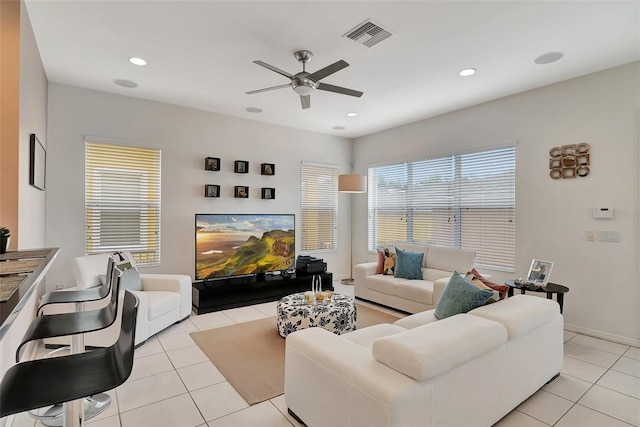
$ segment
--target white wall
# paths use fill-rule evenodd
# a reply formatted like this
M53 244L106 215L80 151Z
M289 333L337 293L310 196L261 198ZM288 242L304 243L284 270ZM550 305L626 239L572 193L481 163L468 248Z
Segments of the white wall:
M150 101L50 83L49 93L47 235L47 245L62 249L48 276L49 287L56 283L74 284L69 269L69 258L84 255L84 144L86 135L123 141L131 141L154 145L162 149L161 266L145 268L143 272L167 272L194 275L194 213L296 213L297 254L299 254L300 224L300 165L302 161L335 164L344 172L348 171L352 145L349 139L325 135ZM350 210L347 195L339 195L339 244L342 252L319 253L336 279L348 274L348 255ZM221 172L204 171L205 156L221 157ZM204 198L204 184L221 184L221 198ZM233 174L233 160L246 160L250 162L250 174ZM233 185L249 185L250 199L233 199ZM261 162L276 163L276 176L260 176ZM276 200L261 200L259 188L264 186L276 188Z
M30 134L35 133L46 149L47 115L47 88L48 84L25 4L21 1L20 22L20 89L19 122L19 175L18 220L18 249L44 248L45 244L46 192L29 185L30 169Z
M639 108L639 63L633 63L483 104L357 139L354 146L355 172L365 173L369 165L417 159L436 153L447 153L517 140L516 163L516 273L490 272L497 281L526 275L532 258L554 261L551 281L569 286L570 291L565 297L564 313L566 328L636 345L640 343L639 229L638 144ZM584 142L591 144L591 174L585 178L554 180L549 177L548 154L552 147ZM354 261L374 260L374 255L366 252L367 221L354 222ZM620 243L587 242L587 230L616 230L621 234ZM594 220L591 213L593 207L613 207L618 215L614 220ZM354 204L354 217L367 218L366 197L361 197Z

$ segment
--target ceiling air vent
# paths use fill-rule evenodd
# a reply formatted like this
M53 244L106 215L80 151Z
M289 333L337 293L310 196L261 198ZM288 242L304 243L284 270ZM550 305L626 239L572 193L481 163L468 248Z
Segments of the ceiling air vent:
M370 48L383 40L391 36L391 32L374 23L370 20L366 20L366 21L349 31L344 36Z

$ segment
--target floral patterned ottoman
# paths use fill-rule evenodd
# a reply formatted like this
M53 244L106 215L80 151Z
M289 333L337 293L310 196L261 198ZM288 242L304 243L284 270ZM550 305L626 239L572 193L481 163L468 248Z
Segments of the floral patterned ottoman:
M289 333L306 328L313 327L321 327L338 335L344 333L356 330L356 323L357 313L355 303L353 299L344 295L333 293L332 298L330 303L326 305L318 304L304 304L304 293L297 293L282 298L277 305L277 325L279 333L282 337L286 337Z

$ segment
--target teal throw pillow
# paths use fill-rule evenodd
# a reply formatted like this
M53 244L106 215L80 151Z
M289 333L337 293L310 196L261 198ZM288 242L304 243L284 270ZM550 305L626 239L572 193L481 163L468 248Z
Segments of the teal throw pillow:
M465 313L483 305L494 295L492 291L479 288L465 280L456 270L455 270L437 303L434 315L438 319L443 319L461 313Z
M136 268L129 268L123 271L122 270L121 283L121 289L133 291L141 291L143 290L140 276Z
M398 248L395 249L396 255L396 262L394 274L395 277L416 280L422 279L422 265L424 253L417 253L408 251L404 251Z

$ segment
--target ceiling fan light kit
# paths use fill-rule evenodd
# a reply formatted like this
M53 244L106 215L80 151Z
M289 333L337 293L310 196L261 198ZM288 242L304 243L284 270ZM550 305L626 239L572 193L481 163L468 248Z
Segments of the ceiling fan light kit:
M262 61L257 60L253 62L290 79L290 83L246 92L248 94L254 94L286 87L290 87L300 96L302 109L306 109L310 108L310 96L313 91L317 89L356 97L362 96L363 92L337 86L321 83L320 80L349 66L347 62L343 60L338 61L313 73L306 72L306 64L313 58L313 53L306 50L301 50L294 53L294 57L303 64L303 70L294 75L286 72Z

